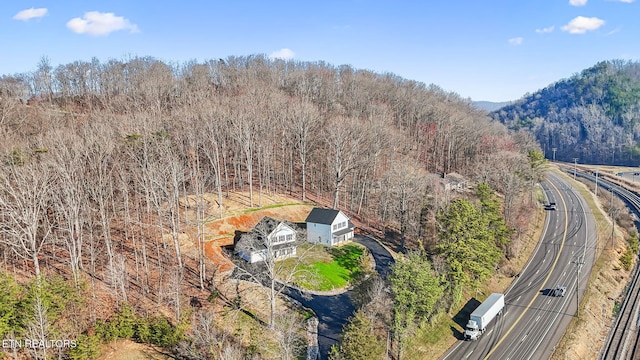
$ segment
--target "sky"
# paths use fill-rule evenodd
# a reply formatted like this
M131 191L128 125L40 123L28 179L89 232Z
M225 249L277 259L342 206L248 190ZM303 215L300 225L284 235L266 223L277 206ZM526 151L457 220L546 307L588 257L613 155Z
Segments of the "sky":
M618 59L640 61L640 0L395 0L325 0L321 1L267 0L252 1L190 0L172 1L116 0L1 0L0 8L0 75L33 72L42 58L47 58L53 66L96 58L102 61L148 56L173 64L256 54L300 61L322 61L336 66L347 65L380 73L393 73L404 78L431 84L475 101L512 101L573 75L604 60Z

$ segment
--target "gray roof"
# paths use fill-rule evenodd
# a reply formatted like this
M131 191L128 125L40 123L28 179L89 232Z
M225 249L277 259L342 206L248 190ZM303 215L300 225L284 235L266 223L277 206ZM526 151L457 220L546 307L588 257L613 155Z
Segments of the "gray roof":
M260 235L270 235L282 221L266 216L265 216L255 225L251 231L255 233L260 233Z
M348 227L333 233L334 236L340 236L354 231L354 228L352 227Z
M236 249L246 249L251 247L255 250L266 248L263 237L269 236L277 227L282 221L266 216L265 216L254 226L252 230L242 235L236 245ZM292 243L286 243L282 244L273 245L273 249L277 249L287 247L291 247ZM290 227L290 225L284 224Z
M324 224L328 225L332 224L339 212L339 210L322 208L313 208L312 210L306 219L306 223L311 223Z

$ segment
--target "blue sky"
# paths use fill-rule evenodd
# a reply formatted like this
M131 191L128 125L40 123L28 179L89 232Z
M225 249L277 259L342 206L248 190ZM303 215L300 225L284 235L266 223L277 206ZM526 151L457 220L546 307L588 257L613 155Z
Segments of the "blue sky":
M355 68L394 73L402 77L432 84L474 100L505 101L517 99L602 61L611 59L640 60L640 0L448 0L378 1L374 0L276 1L210 1L76 0L1 0L0 5L0 75L33 71L42 57L46 56L54 66L95 57L102 61L138 56L151 56L167 62L180 63L191 60L203 61L237 55L264 54L303 61L323 61L335 65L349 64Z

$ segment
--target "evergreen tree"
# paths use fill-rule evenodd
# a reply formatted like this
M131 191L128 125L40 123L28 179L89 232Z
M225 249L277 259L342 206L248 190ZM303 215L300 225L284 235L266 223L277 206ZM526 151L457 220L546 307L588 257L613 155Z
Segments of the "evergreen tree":
M348 360L360 360L381 359L385 352L385 346L376 335L371 321L362 310L358 310L350 320L348 324L344 327L340 345L338 349L332 349L331 359L335 360L341 359Z

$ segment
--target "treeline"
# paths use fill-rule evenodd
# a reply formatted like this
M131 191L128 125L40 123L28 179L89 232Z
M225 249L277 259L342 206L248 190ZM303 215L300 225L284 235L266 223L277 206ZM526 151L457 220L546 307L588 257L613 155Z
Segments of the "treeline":
M585 163L629 165L640 165L640 63L628 61L614 60L599 63L569 78L557 82L512 104L493 112L491 116L513 129L527 129L533 132L549 159L553 159L555 149L555 159L572 162L574 157Z
M421 242L431 252L437 247L438 214L456 196L442 187L442 175L456 172L475 182L485 182L503 195L505 221L518 231L527 227L525 204L520 200L531 177L526 153L537 145L525 132L511 133L455 94L395 76L322 63L272 60L259 55L172 65L147 57L120 60L77 62L53 68L45 57L33 73L5 76L0 79L0 205L2 266L27 277L56 271L80 284L86 278L94 295L99 283L108 285L113 298L122 304L143 298L170 309L175 319L182 319L189 289L208 289L213 268L205 259L204 220L222 216L222 199L231 192L245 192L248 206L261 206L262 195L285 194L336 207L379 229L399 233L402 247L414 248ZM513 236L510 253L518 250L518 236ZM216 201L204 197L205 192L215 194ZM184 232L190 235L188 247L184 242Z

